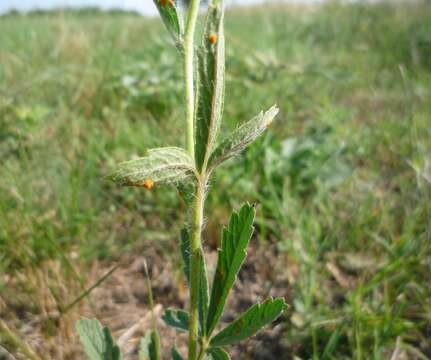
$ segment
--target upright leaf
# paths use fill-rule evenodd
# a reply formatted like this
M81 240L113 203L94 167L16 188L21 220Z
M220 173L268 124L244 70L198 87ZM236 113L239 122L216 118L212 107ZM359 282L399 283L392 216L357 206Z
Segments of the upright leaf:
M180 148L172 147L166 147L149 150L147 156L134 160L124 162L119 164L117 168L114 172L107 176L107 178L123 186L133 186L150 188L157 183L178 183L183 181L194 173L194 167L193 160L186 151Z
M166 324L182 331L188 331L189 327L189 313L185 311L176 309L168 309L165 313L162 318Z
M209 337L220 319L229 293L236 279L238 273L245 259L247 254L246 250L253 232L253 223L255 215L255 208L247 203L243 205L238 214L234 212L230 219L228 227L224 229L221 244L221 248L218 254L218 260L213 283L208 313L207 328L207 334Z
M231 359L229 355L226 351L221 348L217 347L213 348L210 348L208 351L208 360L229 360Z
M199 318L201 330L202 334L206 333L206 326L208 313L209 301L208 278L205 258L202 249L199 252L200 271L199 272Z
M199 288L199 317L201 332L205 333L209 302L208 277L207 273L205 257L201 249L198 253L199 258L200 270L198 274ZM190 284L190 233L185 227L181 232L181 249L184 265L184 272L187 279Z
M223 111L224 95L225 52L224 47L224 13L222 1L213 1L208 10L202 46L198 50L198 58L197 91L199 95L195 117L195 159L197 168L201 170L206 164L214 146Z
M146 332L145 337L141 338L139 352L139 360L160 360L160 340L159 336L157 332L153 330Z
M179 15L175 0L153 0L156 6L165 25L175 42L177 47L181 49L183 40L183 33L181 17Z
M190 236L189 232L186 227L181 230L181 250L183 262L183 267L185 276L188 282L190 283Z
M279 298L275 299L269 298L264 303L255 305L249 309L249 310L211 339L211 346L222 346L234 344L253 336L262 328L270 323L280 316L283 311L287 308L287 306L283 298Z
M121 360L122 356L119 347L114 343L108 327L103 328L99 321L95 319L92 320L88 319L77 321L76 329L80 337L81 342L88 357L92 360Z
M176 347L172 348L172 360L184 360L184 359L181 354L177 351Z
M252 119L242 125L232 132L213 152L209 160L209 167L213 168L232 157L237 155L241 152L260 136L267 128L271 126L273 120L280 110L275 106L274 106L264 113L262 112Z

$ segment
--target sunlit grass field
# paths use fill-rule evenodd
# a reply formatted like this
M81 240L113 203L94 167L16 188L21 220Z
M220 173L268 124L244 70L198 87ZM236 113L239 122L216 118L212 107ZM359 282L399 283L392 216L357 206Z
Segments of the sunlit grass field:
M285 351L281 359L431 359L431 3L410 1L403 4L345 5L335 2L320 6L269 6L246 9L230 9L227 14L227 73L225 119L231 129L276 102L282 111L268 134L239 159L221 168L210 188L205 239L207 248L216 249L221 228L232 209L249 200L258 203L257 235L253 240L256 249L272 248L269 269L285 279L290 309L283 319L282 341ZM18 338L47 358L42 345L27 343L26 336L35 319L56 312L56 319L40 327L40 343L60 341L57 333L65 331L60 348L76 341L70 326L79 314L79 306L68 306L90 285L88 275L93 263L115 264L126 254L145 254L150 248L157 248L179 267L177 238L185 210L174 188L149 191L119 188L101 179L116 163L144 154L146 149L168 144L182 147L185 133L181 65L160 21L128 14L85 11L3 16L0 24L0 345L19 358L22 347ZM52 358L72 358L65 352ZM90 294L80 303L92 300Z

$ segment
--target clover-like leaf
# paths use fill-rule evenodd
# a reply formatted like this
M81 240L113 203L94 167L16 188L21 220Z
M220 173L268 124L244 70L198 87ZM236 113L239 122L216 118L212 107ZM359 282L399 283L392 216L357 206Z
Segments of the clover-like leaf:
M177 47L180 49L182 48L183 38L183 29L182 20L179 13L176 5L175 0L153 0L167 29L171 35L175 42Z
M134 160L124 162L119 164L114 172L105 177L123 186L133 186L149 188L158 183L179 183L185 180L194 174L195 170L193 160L187 152L181 148L171 147L163 147L149 150L147 156Z
M189 327L189 313L185 311L177 309L168 309L165 313L162 318L166 324L182 331L188 331Z
M209 167L213 169L218 165L232 157L239 154L260 136L261 136L266 129L271 126L273 120L280 110L275 106L274 106L264 113L262 112L252 119L240 126L229 135L213 152L209 160Z
M122 360L122 355L118 346L114 342L110 332L107 327L102 328L102 326L98 320L94 319L85 319L77 322L76 326L76 330L79 334L80 340L88 357L92 360Z
M229 360L231 359L229 355L226 351L221 348L217 347L212 347L214 348L211 348L207 351L208 355L208 360Z
M146 331L145 337L141 338L139 350L139 360L160 360L160 338L158 332L154 330Z
M214 1L209 7L207 15L202 45L198 50L198 58L197 91L198 96L197 107L195 115L195 157L196 165L199 170L206 166L210 155L214 147L218 130L221 122L224 100L225 68L224 29L223 31L224 13L222 1Z
M255 215L255 208L247 203L242 206L239 213L234 212L230 219L228 227L223 230L221 245L218 255L218 260L212 288L207 323L207 335L210 335L219 321L223 311L229 293L236 279L238 273L245 259L247 254L246 250L253 232L253 223Z
M264 303L255 305L211 339L211 346L222 346L234 344L253 336L262 328L270 323L280 316L287 306L283 298L279 298L275 299L269 298Z

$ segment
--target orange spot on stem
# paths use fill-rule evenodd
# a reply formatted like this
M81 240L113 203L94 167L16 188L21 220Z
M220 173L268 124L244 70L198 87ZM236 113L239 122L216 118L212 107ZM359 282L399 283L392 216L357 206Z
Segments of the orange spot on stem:
M214 35L210 35L209 39L212 44L216 44L217 40L218 40L217 35L213 34Z
M148 179L143 182L143 187L145 187L147 189L152 189L154 186L154 181L150 179Z

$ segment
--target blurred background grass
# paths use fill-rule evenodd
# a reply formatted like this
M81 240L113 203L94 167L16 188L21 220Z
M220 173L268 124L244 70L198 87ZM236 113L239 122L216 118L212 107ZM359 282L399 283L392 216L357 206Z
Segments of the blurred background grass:
M285 339L290 351L285 358L318 359L389 359L397 341L408 359L431 359L431 270L430 227L431 189L431 2L422 1L401 3L351 4L332 2L319 6L272 6L231 9L227 15L227 76L224 130L231 129L276 102L280 106L281 114L269 133L238 160L221 168L212 184L207 211L206 245L216 248L221 224L225 224L232 209L245 200L259 202L257 225L259 247L276 246L278 253L286 257L285 270L292 296ZM131 14L65 11L0 17L0 273L0 314L5 321L25 319L46 312L50 306L60 310L76 297L87 283L86 272L93 262L101 259L114 263L125 253L142 253L151 246L161 248L178 265L176 242L184 211L174 189L156 189L152 192L118 188L100 179L115 163L143 154L147 148L168 144L181 146L184 138L181 65L160 21ZM56 321L46 331L47 338L62 327ZM47 293L55 305L47 304Z

